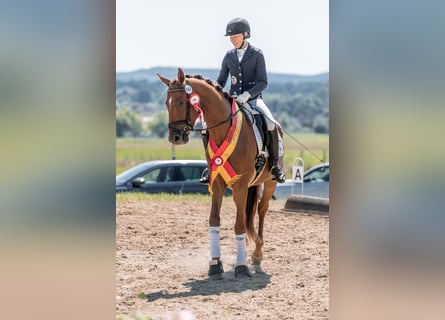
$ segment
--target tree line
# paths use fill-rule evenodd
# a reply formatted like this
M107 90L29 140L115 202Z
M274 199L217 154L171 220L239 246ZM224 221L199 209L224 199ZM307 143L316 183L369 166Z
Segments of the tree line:
M329 133L329 81L301 81L299 82L270 82L263 94L264 100L275 117L285 129L291 132L306 132ZM159 81L151 81L147 79L133 79L128 81L116 80L116 137L130 136L135 137L143 136L164 137L167 132L167 114L165 108L166 87Z

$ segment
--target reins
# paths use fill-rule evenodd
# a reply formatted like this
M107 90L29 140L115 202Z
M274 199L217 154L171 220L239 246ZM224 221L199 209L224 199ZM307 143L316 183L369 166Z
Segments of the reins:
M215 128L220 126L227 122L232 120L241 109L242 108L238 108L238 110L236 112L232 113L231 114L226 120L224 120L217 124L213 126L207 128L207 130ZM194 131L201 131L201 129L197 130Z
M177 92L184 91L186 94L187 98L186 115L186 119L179 120L167 123L169 128L174 130L181 131L181 129L175 127L175 125L181 124L185 124L184 128L182 128L182 132L188 133L192 131L196 132L200 132L204 129L194 129L193 126L190 121L190 110L191 106L190 99L190 94L188 94L185 88L184 86L184 88L170 89L167 90L168 93L173 92ZM232 120L237 114L241 109L240 107L236 112L230 114L228 118L218 123L217 124L206 128L206 130L208 130L216 128ZM193 106L195 110L197 109Z

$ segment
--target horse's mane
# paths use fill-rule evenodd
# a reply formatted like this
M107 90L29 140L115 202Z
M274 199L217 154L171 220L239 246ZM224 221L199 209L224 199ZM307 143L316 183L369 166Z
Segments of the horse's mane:
M207 78L205 78L201 75L185 75L186 78L192 78L205 81L208 84L213 87L219 92L223 93L223 94L230 102L233 98L230 94L223 90L223 88L218 84L214 84L212 80Z

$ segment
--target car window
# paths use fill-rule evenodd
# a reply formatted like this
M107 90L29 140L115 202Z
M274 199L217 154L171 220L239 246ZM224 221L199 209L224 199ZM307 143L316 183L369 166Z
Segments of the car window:
M312 172L305 175L304 178L304 182L320 182L329 181L329 167L326 167L322 168L324 169L320 168Z
M186 180L191 181L196 181L200 179L201 177L202 172L205 168L206 167L191 166L190 167L186 167L182 168L182 170L184 174Z
M123 172L117 176L116 177L116 182L120 183L124 183L130 179L135 177L137 175L142 171L143 171L146 165L145 164L141 164Z
M182 172L182 168L180 167L174 166L176 167L169 167L167 171L167 177L166 181L168 182L175 181L184 181L185 179L184 173Z
M144 177L145 183L152 183L161 182L165 181L165 176L166 176L165 172L165 168L158 168L149 172L142 176L143 179Z

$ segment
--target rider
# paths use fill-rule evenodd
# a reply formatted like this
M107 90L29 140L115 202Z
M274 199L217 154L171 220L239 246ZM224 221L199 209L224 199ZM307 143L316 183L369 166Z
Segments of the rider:
M269 160L271 164L271 172L279 183L285 182L285 175L279 164L279 136L277 126L277 122L264 102L262 98L262 91L268 86L264 55L261 50L251 45L246 39L250 38L250 26L247 20L243 18L234 18L227 24L225 36L230 36L230 40L234 47L234 49L229 50L224 57L219 75L216 82L223 88L226 84L228 76L230 75L231 81L230 94L235 97L237 102L241 104L248 103L265 116L268 130L271 140L269 150ZM208 170L207 173L201 180L202 183L208 183L210 173Z

